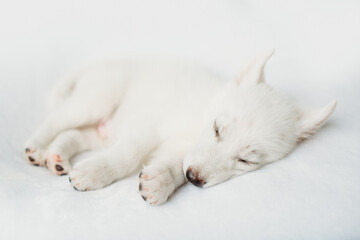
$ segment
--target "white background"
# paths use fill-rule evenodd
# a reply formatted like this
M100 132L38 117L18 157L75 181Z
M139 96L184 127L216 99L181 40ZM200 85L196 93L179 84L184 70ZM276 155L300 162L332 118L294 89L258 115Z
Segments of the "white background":
M238 239L343 239L360 238L360 102L360 1L240 1L232 0L133 1L117 0L89 1L0 0L0 9L0 239ZM257 171L205 190L188 185L180 189L164 206L152 207L145 204L137 191L138 181L135 175L101 190L85 193L73 191L65 177L54 177L43 168L30 167L23 158L23 143L44 116L46 97L53 84L66 72L101 60L146 56L176 57L200 63L230 78L236 75L247 58L273 46L277 51L266 67L266 81L304 106L320 107L333 99L339 99L338 108L328 124L312 139L303 143L290 156Z

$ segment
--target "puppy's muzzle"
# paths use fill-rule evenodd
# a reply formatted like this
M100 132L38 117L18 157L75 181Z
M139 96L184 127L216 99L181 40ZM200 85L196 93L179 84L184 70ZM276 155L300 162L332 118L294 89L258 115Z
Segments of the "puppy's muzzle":
M193 184L198 187L202 187L206 182L202 179L199 176L199 172L191 167L188 167L187 171L186 172L186 176L187 180Z

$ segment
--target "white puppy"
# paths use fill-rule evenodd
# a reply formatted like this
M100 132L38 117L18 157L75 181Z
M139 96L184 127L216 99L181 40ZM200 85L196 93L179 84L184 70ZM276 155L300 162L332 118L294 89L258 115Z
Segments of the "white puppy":
M144 200L153 205L164 203L177 187L181 186L186 179L197 186L208 187L233 177L257 169L265 164L282 158L292 150L298 142L314 134L332 114L336 105L335 100L320 110L302 110L295 106L291 101L275 91L264 82L263 71L264 65L273 52L263 54L251 61L236 80L226 83L216 76L205 71L176 62L113 62L75 74L61 82L54 90L50 103L50 111L45 120L26 144L26 159L33 165L45 166L53 173L59 175L70 174L71 185L77 190L86 191L103 188L115 181L125 177L136 170L148 159L149 162L139 175L139 189ZM72 170L69 160L77 153L101 148L88 159L76 164Z

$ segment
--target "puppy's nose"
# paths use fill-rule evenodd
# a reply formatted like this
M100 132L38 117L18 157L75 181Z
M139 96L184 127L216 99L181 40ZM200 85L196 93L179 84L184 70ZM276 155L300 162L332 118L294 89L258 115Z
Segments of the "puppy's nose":
M202 179L199 176L199 172L195 169L191 168L193 167L188 167L187 171L186 172L186 177L188 180L190 182L196 186L198 187L202 187L206 182Z

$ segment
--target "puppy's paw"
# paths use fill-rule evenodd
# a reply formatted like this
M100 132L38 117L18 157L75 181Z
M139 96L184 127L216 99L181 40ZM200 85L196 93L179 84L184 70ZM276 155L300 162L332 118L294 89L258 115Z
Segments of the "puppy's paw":
M45 165L49 170L50 172L59 176L67 175L70 171L71 170L71 166L69 162L69 159L63 155L58 154L54 153L50 153L52 154L48 154L46 159L45 161Z
M25 149L25 157L28 163L29 163L35 166L45 166L45 162L46 156L45 150L39 147L29 146L28 145Z
M75 190L80 191L88 191L93 190L100 189L112 183L111 174L108 173L107 168L100 163L96 161L88 160L90 161L85 161L81 162L74 166L73 170L69 173L69 181Z
M171 174L168 168L158 168L150 166L142 170L139 176L139 190L143 199L147 202L152 205L159 205L166 202L169 196L173 193L175 189L175 185Z

